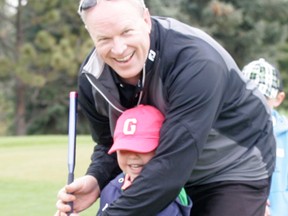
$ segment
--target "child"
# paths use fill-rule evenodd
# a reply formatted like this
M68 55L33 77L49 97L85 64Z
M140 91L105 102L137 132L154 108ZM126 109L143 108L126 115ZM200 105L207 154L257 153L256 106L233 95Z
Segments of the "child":
M138 106L127 110L118 118L114 134L114 143L108 153L117 152L117 159L119 166L123 172L113 180L102 190L100 198L100 205L98 215L107 208L109 204L116 200L122 193L125 190L132 184L146 164L151 160L155 153L159 141L160 129L164 120L164 117L160 111L153 107L148 105L140 105ZM156 215L159 216L189 216L192 205L192 204L183 187L177 198L168 206Z
M285 93L283 90L283 86L281 78L280 73L277 69L262 58L256 61L253 61L247 65L243 69L243 73L245 77L251 80L257 84L258 88L262 94L266 97L268 103L272 110L272 118L273 122L274 132L276 136L277 145L276 154L276 165L275 170L272 176L272 181L269 198L267 204L269 208L266 208L266 212L265 215L270 215L269 210L272 216L288 216L288 122L286 118L278 113L274 108L278 108L285 98Z

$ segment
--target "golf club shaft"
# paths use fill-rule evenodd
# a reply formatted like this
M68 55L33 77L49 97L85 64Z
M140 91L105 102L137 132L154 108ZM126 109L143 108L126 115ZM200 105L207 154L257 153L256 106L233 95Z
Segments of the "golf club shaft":
M69 93L69 114L68 133L68 180L68 184L72 183L74 180L75 158L76 152L76 134L77 114L77 102L78 96L77 92L73 91ZM70 215L73 211L73 202L72 202L67 203L71 206L71 211L67 214Z

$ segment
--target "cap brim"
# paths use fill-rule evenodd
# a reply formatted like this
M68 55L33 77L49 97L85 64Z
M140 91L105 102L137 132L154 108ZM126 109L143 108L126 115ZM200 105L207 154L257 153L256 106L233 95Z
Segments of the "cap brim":
M114 142L112 146L108 152L108 154L112 154L112 153L117 151L118 150L123 150L136 152L141 153L146 153L151 152L157 148L159 139L143 139L135 141L134 139L126 139L122 141L121 140L117 141Z

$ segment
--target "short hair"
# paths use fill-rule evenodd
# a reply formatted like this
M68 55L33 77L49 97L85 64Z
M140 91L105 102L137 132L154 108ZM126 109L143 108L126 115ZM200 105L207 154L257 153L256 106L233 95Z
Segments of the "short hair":
M78 14L79 14L81 18L85 25L86 18L86 15L85 10L82 10L80 9L82 4L85 0L80 0L79 5ZM140 8L141 10L146 8L146 6L144 0L126 0L129 1L134 4L135 3L139 6L139 10ZM96 4L93 6L91 7L93 7L99 3L103 1L117 1L115 0L96 0Z

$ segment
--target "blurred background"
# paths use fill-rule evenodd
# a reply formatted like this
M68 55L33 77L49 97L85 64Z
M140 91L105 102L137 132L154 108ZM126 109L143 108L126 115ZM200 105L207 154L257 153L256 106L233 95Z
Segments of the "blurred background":
M68 112L69 92L77 90L77 82L78 70L82 61L92 48L93 44L77 13L77 9L79 0L0 0L0 171L0 211L2 216L26 216L53 215L56 210L55 204L57 191L66 184L67 174ZM284 88L288 94L288 0L163 0L145 0L152 15L171 16L193 26L201 28L212 36L226 48L234 58L241 70L245 64L261 57L275 65L280 71L284 80ZM88 125L79 109L78 116L76 162L75 177L82 176L89 164L89 158L93 148L93 143L89 133ZM97 203L80 216L95 215L98 208ZM281 112L288 115L288 100L281 105Z
M0 131L1 135L67 134L68 100L69 91L77 89L77 75L81 62L92 47L92 43L77 13L78 0L0 0ZM219 41L233 56L241 69L244 65L253 60L262 57L274 64L282 73L286 90L288 89L288 0L282 0L210 0L145 0L152 15L171 16L181 20L193 26L203 29ZM78 133L83 134L89 133L86 122L80 111L79 116ZM286 100L282 108L283 113L288 108L288 104Z

